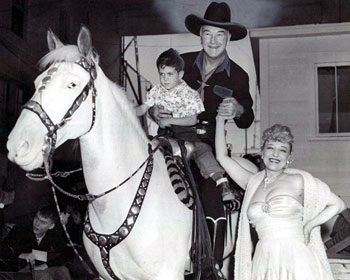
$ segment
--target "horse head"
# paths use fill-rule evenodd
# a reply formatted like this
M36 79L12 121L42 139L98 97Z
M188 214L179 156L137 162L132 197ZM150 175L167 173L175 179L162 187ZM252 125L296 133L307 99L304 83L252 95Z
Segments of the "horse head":
M50 52L41 59L40 66L45 69L35 80L35 92L31 99L24 105L15 126L9 136L7 144L8 151L8 158L27 171L40 167L45 159L51 159L54 149L69 139L75 139L87 133L92 127L94 123L95 109L94 101L96 92L94 82L97 76L96 71L98 64L98 56L92 46L91 34L86 27L82 26L79 33L76 45L64 45L50 29L47 34L47 39Z

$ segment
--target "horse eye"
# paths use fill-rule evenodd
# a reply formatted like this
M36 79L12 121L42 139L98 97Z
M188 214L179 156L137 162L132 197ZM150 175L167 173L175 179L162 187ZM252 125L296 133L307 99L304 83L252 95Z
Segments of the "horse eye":
M68 84L68 88L72 89L73 88L77 86L78 85L73 82L72 82Z

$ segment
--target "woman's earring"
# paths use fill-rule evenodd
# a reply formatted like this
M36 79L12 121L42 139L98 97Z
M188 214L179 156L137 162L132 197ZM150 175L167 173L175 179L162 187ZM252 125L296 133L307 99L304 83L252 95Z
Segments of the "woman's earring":
M289 158L288 160L287 158L286 164L284 168L288 168L291 163L292 163L293 159L294 158Z

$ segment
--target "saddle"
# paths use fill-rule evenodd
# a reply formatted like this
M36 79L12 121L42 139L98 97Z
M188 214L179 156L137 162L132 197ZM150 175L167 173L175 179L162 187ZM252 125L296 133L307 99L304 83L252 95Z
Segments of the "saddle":
M156 140L160 146L164 149L168 150L174 157L177 157L182 158L182 154L180 144L178 139L171 137L164 136L160 136L156 138ZM194 151L194 144L188 141L182 141L181 145L185 148L186 160L190 160Z
M184 143L179 142L177 139L165 136L158 136L151 142L156 142L153 144L159 145L164 157L169 177L175 192L182 203L186 205L189 209L193 210L194 204L194 194L188 179L187 172L183 160L189 160L194 150L193 144L187 141ZM184 159L182 158L183 152L183 147L185 150L186 158Z

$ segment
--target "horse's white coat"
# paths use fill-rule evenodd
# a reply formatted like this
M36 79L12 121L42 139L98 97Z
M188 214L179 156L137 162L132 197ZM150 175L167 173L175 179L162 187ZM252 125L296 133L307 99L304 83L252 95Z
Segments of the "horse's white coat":
M58 131L57 147L69 139L79 138L81 149L85 181L89 192L95 194L99 194L117 185L135 171L148 155L148 141L132 108L122 90L108 79L97 64L97 75L95 86L97 90L96 109L96 121L92 130L86 134L90 127L92 118L92 99L90 94L66 125ZM131 233L125 240L111 250L111 267L119 279L179 280L184 278L184 271L188 266L191 235L192 214L176 197L170 182L163 157L159 151L154 155L154 169L141 212ZM39 93L38 89L41 85L41 80L47 75L46 71L35 80L37 91L32 98L41 104L54 123L58 122L87 83L89 79L87 72L77 64L63 62L53 64L59 70L53 75L45 90ZM41 166L43 161L41 150L46 129L37 116L28 110L23 110L10 136L7 145L10 159L27 171ZM115 232L125 219L141 179L144 167L134 177L121 187L105 196L94 201L89 206L90 220L95 232L107 234ZM84 236L84 243L87 251L97 270L104 279L111 279L102 264L99 249ZM75 87L71 87L73 81ZM228 243L232 248L232 242Z

